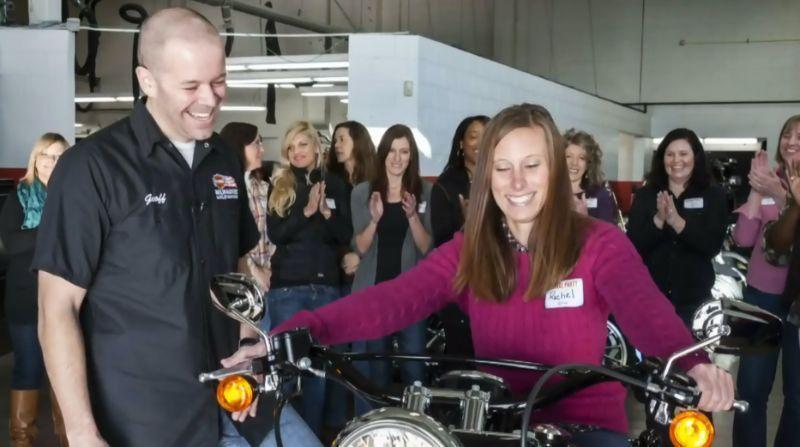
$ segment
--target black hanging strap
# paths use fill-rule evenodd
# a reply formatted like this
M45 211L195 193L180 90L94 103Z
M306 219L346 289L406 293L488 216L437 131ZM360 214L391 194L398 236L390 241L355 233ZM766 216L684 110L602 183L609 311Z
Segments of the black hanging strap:
M266 109L267 109L266 120L266 124L276 124L276 89L274 84L270 83L267 88ZM281 53L278 38L273 36L266 36L265 39L267 55L280 55ZM268 19L265 26L264 34L277 34L276 23L273 19ZM265 3L265 7L272 8L272 2L269 1Z
M136 25L140 31L142 23L146 20L149 15L145 8L140 5L131 3L121 5L118 11L121 18L127 22ZM135 102L140 97L140 86L135 71L137 66L139 66L138 54L139 38L139 33L134 35L133 44L131 72L132 86L132 92Z

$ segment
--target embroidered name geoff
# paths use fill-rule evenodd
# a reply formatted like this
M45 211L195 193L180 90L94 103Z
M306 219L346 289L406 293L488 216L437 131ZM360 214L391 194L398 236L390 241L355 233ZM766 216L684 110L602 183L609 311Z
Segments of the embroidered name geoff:
M234 178L233 177L220 174L215 174L212 178L212 182L217 200L225 200L238 199L239 196L238 191L238 187Z

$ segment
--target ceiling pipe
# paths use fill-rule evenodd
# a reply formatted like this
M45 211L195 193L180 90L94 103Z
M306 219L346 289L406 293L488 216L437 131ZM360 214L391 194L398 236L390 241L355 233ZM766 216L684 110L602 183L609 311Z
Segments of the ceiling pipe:
M287 15L278 13L271 9L247 4L241 1L234 0L229 3L234 10L255 16L303 29L323 34L328 34L347 33L352 32L352 30L310 22ZM226 3L224 0L194 0L200 3L218 7Z

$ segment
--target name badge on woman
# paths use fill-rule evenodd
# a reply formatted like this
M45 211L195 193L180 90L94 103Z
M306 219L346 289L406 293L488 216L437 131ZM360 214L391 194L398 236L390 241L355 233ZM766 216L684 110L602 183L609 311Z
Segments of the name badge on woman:
M596 197L592 197L590 198L586 198L586 204L587 208L593 208L591 209L597 208L598 204L598 200Z
M327 198L325 199L327 207L332 210L335 210L336 208L336 204L335 199L329 198Z
M427 203L428 202L424 201L418 204L418 213L422 214L426 212L427 207Z
M684 208L687 209L703 209L704 207L704 202L702 197L698 197L700 198L689 198L684 200Z
M573 308L580 307L584 304L583 286L583 282L581 278L564 280L560 282L557 287L546 292L545 301L545 309L568 308Z

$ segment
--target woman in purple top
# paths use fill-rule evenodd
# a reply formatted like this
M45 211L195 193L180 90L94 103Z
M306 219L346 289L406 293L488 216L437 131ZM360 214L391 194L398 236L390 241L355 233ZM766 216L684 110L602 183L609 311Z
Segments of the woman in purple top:
M565 150L568 171L577 210L583 214L612 223L617 224L617 208L611 192L605 185L602 167L602 150L591 134L573 129L568 130L564 135L567 146Z
M424 318L449 303L457 303L470 318L476 356L525 360L550 364L582 362L600 365L606 336L606 320L612 312L627 335L647 354L665 356L692 343L690 334L651 279L635 249L621 231L612 225L586 217L563 205L573 200L564 153L565 142L544 108L525 104L506 108L490 121L481 145L464 232L429 254L427 258L395 279L365 289L314 311L302 311L274 330L278 332L304 326L322 343L333 344L364 338L378 338ZM626 446L625 390L617 382L594 385L535 413L534 420L541 421L590 424L600 428L575 438L577 446ZM716 412L731 407L734 388L729 374L710 364L703 354L683 358L680 364L696 380L702 393L700 409ZM530 373L490 370L505 379L513 393L521 395L529 391L539 376ZM263 344L233 356L227 363L266 352Z
M733 236L738 246L754 248L749 262L747 279L748 285L744 295L744 300L771 312L783 318L787 316L789 304L781 299L786 283L788 266L773 266L765 259L762 241L765 226L770 222L777 220L781 209L785 203L787 192L785 171L791 161L800 161L800 114L789 118L782 127L776 156L778 171L770 170L767 151L759 151L753 159L749 175L751 190L746 203L737 210L739 214ZM740 397L750 402L750 410L745 414L735 414L733 429L733 447L766 447L766 406L774 380L779 352L742 358L737 378L737 383ZM789 391L800 389L799 365L797 357L784 354L784 397L788 402L783 408L800 408L796 393ZM788 418L782 418L775 443L776 447L797 443L794 437L779 435L790 429L787 425L792 424Z

